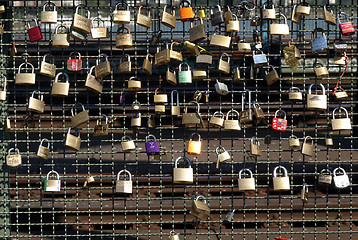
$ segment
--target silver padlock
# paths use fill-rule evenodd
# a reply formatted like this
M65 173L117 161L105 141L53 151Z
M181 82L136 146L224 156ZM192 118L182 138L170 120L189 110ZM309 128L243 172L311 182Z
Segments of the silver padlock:
M350 185L350 181L348 176L343 168L339 167L335 169L334 169L333 173L333 177L334 183L337 188L345 188L349 186ZM342 173L341 175L337 175L337 172L341 172Z
M255 191L255 178L254 178L251 170L246 168L239 170L239 174L238 183L239 191ZM248 178L244 178L243 179L242 174L245 173L245 172L249 174L249 176Z
M131 173L127 170L122 170L117 174L116 187L116 193L124 193L131 194L132 192L132 177ZM129 180L120 180L120 175L123 173L125 173L129 176Z
M332 124L332 130L336 131L337 130L352 130L351 121L348 115L348 111L343 107L338 107L334 109L332 115L333 115ZM340 110L340 109L344 111L345 113L345 118L341 118L337 119L335 118L335 114L336 110Z
M17 148L10 148L8 151L8 155L6 157L6 164L8 167L12 167L14 168L18 167L22 164L22 160L19 149ZM11 153L14 149L15 153L16 154L11 154Z
M231 223L234 215L234 213L236 209L234 207L230 212L229 211L224 219L224 222L229 223L230 221Z
M42 139L38 148L37 155L37 156L46 160L49 158L50 152L50 143L47 138L43 138L45 139ZM44 141L47 141L47 147L46 147L43 145Z
M322 169L318 178L318 183L322 185L328 186L331 185L332 181L332 172L328 169Z
M177 90L173 90L171 93L171 115L175 116L179 116L180 114L179 96L179 94ZM174 92L176 95L176 105L173 103L175 102L174 97Z
M58 172L54 171L49 171L51 172L48 172L45 180L44 189L45 192L60 192L61 185L61 181ZM56 175L56 179L49 179L50 175L52 173Z
M289 191L290 189L290 180L288 176L286 168L282 166L277 166L273 171L273 187L274 191ZM279 177L277 175L277 171L278 169L282 169L283 171L283 176Z
M31 97L29 98L28 107L29 110L38 113L43 113L44 111L45 102L43 100L43 95L40 94L40 92L35 90L34 92L33 90ZM38 93L39 94L39 98L35 98L34 95L36 93Z
M223 95L227 95L229 93L228 88L228 86L226 84L222 83L217 80L217 83L215 85L215 89L218 94Z
M173 183L182 184L189 184L193 183L193 168L191 167L191 163L189 159L187 157L183 156L176 158L173 172ZM182 159L187 162L188 167L184 168L178 168L178 162Z
M76 102L74 106L71 109L71 114L72 116L71 121L71 125L72 127L76 127L84 123L89 121L89 115L87 110L85 110L85 108L82 103L78 102ZM82 109L82 111L80 113L74 112L74 109L76 109L76 106L80 106Z

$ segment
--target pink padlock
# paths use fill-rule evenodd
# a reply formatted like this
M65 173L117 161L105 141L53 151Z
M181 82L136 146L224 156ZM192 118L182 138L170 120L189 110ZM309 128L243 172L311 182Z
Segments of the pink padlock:
M30 40L30 42L34 42L43 39L42 33L37 21L38 20L34 18L29 22L27 24L28 27L27 30ZM35 25L34 27L31 27L30 22L33 21L34 21Z
M67 70L73 72L78 72L82 70L82 65L81 54L78 52L71 52L68 60L67 61ZM74 57L76 58L72 58L72 55L76 56Z
M355 34L355 30L352 22L351 21L350 22L348 17L344 12L340 12L337 17L338 19L340 29L343 36L350 36ZM346 22L342 23L340 20L341 16L345 16L346 20Z

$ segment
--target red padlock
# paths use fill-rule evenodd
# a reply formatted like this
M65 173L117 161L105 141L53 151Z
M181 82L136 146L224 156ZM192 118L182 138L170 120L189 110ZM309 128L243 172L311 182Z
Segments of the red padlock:
M277 110L273 119L272 125L272 129L283 132L286 131L287 126L286 113L285 111L281 110ZM277 118L277 114L279 113L283 113L284 114L284 118Z
M180 12L181 20L182 22L193 21L194 19L194 15L193 10L189 1L186 0L182 0L180 3ZM185 6L185 3L189 4L187 5L189 6Z
M68 60L67 61L67 70L70 71L74 72L78 72L82 70L82 65L81 54L78 52L71 52ZM79 56L77 57L79 58L71 58L72 55L76 55L75 57Z
M30 42L34 42L43 39L42 33L37 21L38 20L34 18L29 22L27 24L28 27L27 30L30 40ZM31 27L30 22L33 21L34 21L35 25L34 27Z
M340 29L343 36L350 36L355 34L355 30L352 22L348 20L350 19L348 17L344 12L340 12L338 15L338 20ZM340 20L341 16L345 16L346 20L347 21L343 23L342 24Z

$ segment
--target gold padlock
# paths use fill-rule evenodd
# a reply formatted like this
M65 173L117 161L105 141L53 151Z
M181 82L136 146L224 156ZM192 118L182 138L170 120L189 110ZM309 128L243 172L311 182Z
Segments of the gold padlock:
M179 96L179 94L177 90L172 90L171 95L171 115L175 116L179 116L180 114ZM173 103L175 102L174 99L174 92L176 95L176 105Z
M91 34L93 39L97 39L108 38L109 36L109 32L107 27L105 27L105 23L104 20L103 20L98 17L96 17L92 19L92 23ZM97 22L98 26L99 27L95 27L94 25L94 22ZM100 24L99 25L100 21L102 23L102 27L99 26Z
M49 54L45 54L41 63L40 72L40 74L50 77L55 77L56 73L56 65L54 64L55 60L53 55ZM50 59L50 63L46 62L46 57L49 57Z
M239 32L239 26L240 24L238 18L235 14L233 14L231 15L235 18L233 19L232 19L227 23L226 27L226 31L229 32Z
M307 96L307 109L310 110L326 110L327 108L327 95L326 95L324 86L321 83L315 82L309 86L309 88ZM322 94L312 94L312 87L314 86L318 86L321 88Z
M239 121L239 113L235 110L230 110L227 114L224 123L224 128L225 130L229 130L240 131L241 129ZM232 117L233 118L233 115L236 114L238 118L237 120L233 119L228 119L230 118L229 117L230 113Z
M274 5L271 1L267 1L263 4L262 15L262 19L267 20L275 20L276 18L276 13ZM270 9L266 7L268 7L273 7Z
M251 138L250 147L250 154L254 156L261 156L262 154L262 152L259 140L255 136Z
M155 55L155 64L156 66L160 66L166 64L170 62L170 49L168 48L168 44L165 46L167 46L166 49L159 51L159 46L157 49L157 53Z
M173 42L171 43L170 52L170 59L173 60L182 62L183 61L183 57L181 52L175 51L173 50L173 46L176 45L180 45L181 47L181 44L177 42Z
M108 119L107 115L103 114L102 114L101 118L98 120L96 126L94 128L93 136L104 136L108 135L109 130L109 126ZM103 124L102 117L106 118L105 119L105 121Z
M296 11L298 15L305 16L309 16L310 12L310 7L307 2L302 2L298 5L297 6Z
M41 23L49 23L49 24L53 23L57 23L57 14L56 5L52 2L46 2L43 6L43 8L41 12ZM49 11L46 11L47 6L49 9ZM51 12L51 8L52 6L53 10Z
M325 78L329 76L329 74L328 69L324 66L323 62L318 62L316 61L313 66L314 70L315 73L317 78ZM319 66L317 68L317 65L321 65Z
M167 103L168 101L168 97L166 92L164 88L156 88L155 90L154 99L154 103ZM158 90L160 90L164 93L159 93L158 95Z
M201 137L199 133L193 132L195 133L192 133L190 138L188 146L188 150L187 153L193 155L200 155L201 153L201 145L202 147ZM198 137L197 138L197 140L194 140L194 136Z
M283 36L289 35L289 27L287 23L287 19L285 15L281 13L277 14L279 17L278 16L278 21L280 21L281 16L284 20L284 23L274 23L270 24L270 34L273 35L285 35Z
M273 65L269 65L269 66L272 70L270 72L266 71L264 72L266 73L265 78L266 81L268 86L271 86L272 85L279 80L279 76L276 70Z
M199 103L195 101L190 101L185 108L185 112L183 113L182 120L182 124L187 126L190 125L197 125L201 123L200 114L200 107ZM196 108L195 112L191 113L188 113L188 106L192 104L196 106Z
M36 155L41 158L47 160L49 158L50 152L50 143L47 138L43 138L45 139L42 139L38 148L37 153ZM47 142L47 146L46 148L43 144L46 140Z
M303 100L303 96L302 93L298 87L291 87L289 91L289 100Z
M337 89L334 95L335 95L336 98L340 100L345 99L349 97L346 91L341 87L337 88Z
M218 71L224 74L230 74L230 58L228 54L226 53L222 53L219 60L218 67ZM224 61L223 58L225 56L227 57L227 61Z
M96 60L95 73L95 77L98 79L100 79L106 76L111 74L111 65L109 61L108 60L108 56L105 54L103 53L99 55ZM101 57L104 57L105 59L105 61L101 62Z
M290 180L287 173L287 169L285 167L281 166L277 166L273 171L273 190L276 191L290 191ZM279 177L277 174L278 169L282 169L283 171L283 176Z
M252 105L253 105L253 109L254 113L255 116L257 121L265 120L265 116L263 111L259 104L255 101L254 101Z
M121 145L123 152L128 152L135 151L136 147L134 142L131 138L131 137L125 135L125 136L122 137L121 141Z
M165 105L160 104L158 105L159 104L155 105L155 110L154 110L156 114L164 114L165 112Z
M336 25L336 16L333 11L332 8L329 8L330 11L327 10L328 5L326 5L328 4L324 5L323 10L324 21L329 24L334 25Z
M119 28L118 27L116 38L116 48L121 49L125 49L132 48L133 46L133 38L129 28L124 26ZM125 34L125 29L128 32L126 33Z
M299 25L301 24L302 16L298 14L297 13L296 11L297 5L294 5L292 11L291 17L291 21Z
M207 71L205 70L193 69L193 79L203 79L207 78Z
M209 124L213 126L222 127L223 127L224 122L225 118L224 112L223 114L221 111L216 111L210 119Z
M31 63L27 62L24 62L19 66L18 71L15 76L15 84L22 85L34 85L35 83L36 78L36 74L34 72L34 67ZM28 65L31 67L32 71L31 73L21 73L21 70L23 66L27 66Z
M220 163L225 162L231 159L231 157L228 151L226 151L226 149L222 146L220 146L216 148L216 153L218 157L218 162Z
M251 47L250 43L247 43L243 41L245 40L240 40L240 43L239 41L237 45L238 47L238 52L241 53L250 53L251 51Z
M331 135L332 134L327 133L325 136L325 142L326 146L333 146L334 144L333 139Z
M144 72L148 75L152 75L153 63L153 56L151 54L147 54L147 55L143 62L143 66L142 68Z
M10 148L8 151L8 155L6 157L6 164L7 166L15 168L21 165L22 164L22 160L19 149L17 148ZM11 153L14 149L15 153L16 154L11 154Z
M196 43L202 41L206 39L206 33L205 26L203 22L203 19L199 17L200 24L194 26L192 21L190 24L189 34L190 38L189 37L190 42Z
M290 148L291 148L293 149L301 146L300 143L299 138L298 140L297 136L293 135L289 137L289 144Z
M113 13L113 22L119 24L130 24L130 10L128 4L125 2L121 1L115 5L115 9ZM122 9L118 9L118 8L121 4L122 5Z
M128 90L132 90L136 91L141 89L141 81L136 77L133 76L129 78L128 83Z
M5 75L1 74L0 75L0 79L4 80L3 81L3 90L0 90L0 101L6 101L7 91L7 79Z
M72 117L71 120L71 125L72 127L76 127L84 123L89 121L89 115L87 110L85 110L85 108L82 103L78 102L76 102L74 106L71 109L71 113ZM75 110L77 106L80 106L82 109L83 110L79 113Z
M98 81L92 73L96 66L92 66L89 71L87 75L87 76L86 80L85 85L89 91L90 90L91 90L99 94L101 94L103 90L103 81L101 79L99 80Z
M131 123L131 127L137 128L135 127L141 127L141 113L132 113Z
M173 72L170 70L170 67L168 67L166 73L166 81L171 84L173 85L177 85L177 78L175 69Z
M236 67L233 74L233 79L234 83L239 83L241 79L240 72L240 71L239 67Z
M45 102L43 100L43 95L41 95L40 91L35 90L34 92L33 90L31 97L29 98L28 107L29 110L38 113L43 113L44 111ZM39 97L40 98L35 98L34 95L36 93L38 93Z
M255 183L255 179L251 170L247 168L244 168L239 171L238 183L238 187L240 192L247 191L255 191L256 188ZM248 173L249 175L249 177L247 178L243 178L243 173Z
M208 216L210 213L210 209L208 205L207 204L205 197L201 195L200 195L196 197L194 195L193 200L194 198L190 212L190 214L196 217L201 220L203 220L207 218L207 214Z
M67 97L69 93L69 77L67 73L63 72L59 72L56 76L52 86L51 95L52 96L63 97ZM65 78L65 82L59 82L59 76L61 76L62 74Z
M187 157L183 156L182 157L178 157L175 161L175 163L173 171L173 183L180 184L189 184L193 183L193 168L191 167L191 163L189 159ZM187 163L187 167L183 168L178 168L178 162L182 159Z
M140 6L138 10L137 19L137 24L147 28L150 28L151 26L151 21L152 23L150 8L146 8L148 15L143 15L141 12L141 11L143 7L144 6Z
M332 124L332 130L336 131L337 130L352 130L351 121L348 115L348 111L343 107L337 107L333 110L332 117L333 115ZM336 119L335 116L336 109L337 110L343 110L345 114L345 117L343 118Z
M118 68L120 74L130 73L132 71L131 67L131 63L130 56L127 54L123 55L126 56L127 56L127 61L122 62L124 61L123 60L121 57L120 62Z
M70 45L69 33L69 29L67 25L60 24L55 28L55 32L53 35L52 42L52 46L55 48L68 48ZM62 32L58 32L61 28ZM63 31L64 28L64 33Z
M161 23L166 26L173 29L176 27L176 19L175 14L175 10L172 6L172 14L171 14L165 11L168 7L169 6L165 5L162 14L161 19Z
M90 11L85 9L87 9L87 6L82 4L80 4L76 6L76 9L73 17L72 28L73 29L75 30L83 33L88 34L91 32L91 28L92 22L90 18ZM87 13L86 17L81 15L78 13L80 8L83 8Z
M180 240L179 235L180 234L177 234L173 229L170 233L169 238L169 240Z
M315 150L314 142L312 138L313 137L307 136L306 136L303 143L302 148L302 153L303 155L312 156L310 157L314 156L314 148ZM308 138L309 139L311 140L311 144L307 143Z
M88 175L85 182L84 183L83 187L87 187L88 185L89 184L93 182L95 182L95 180L93 176L89 175Z
M332 181L332 172L328 169L322 169L319 176L318 181L319 184L327 186L327 185L331 185Z
M221 35L219 29L219 25L215 30L214 34L211 37L210 42L210 46L213 46L226 48L230 48L231 42L231 38L232 37L228 36Z
M68 130L65 141L65 147L67 147L75 151L79 151L80 149L81 141L80 134L80 130L76 128L75 129L75 133L76 135L71 134L71 131L72 127L69 127Z

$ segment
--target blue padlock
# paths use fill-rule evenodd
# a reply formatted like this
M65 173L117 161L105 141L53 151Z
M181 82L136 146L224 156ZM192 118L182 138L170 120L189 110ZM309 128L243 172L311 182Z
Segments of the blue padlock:
M323 51L328 48L327 44L327 40L323 29L321 28L316 28L312 33L312 52L318 52ZM322 32L322 36L317 38L318 32Z
M259 49L257 49L253 51L253 59L255 67L267 66L268 64L267 58L265 54ZM259 51L261 53L259 54L255 54L255 51Z
M145 139L146 142L145 143L146 151L148 156L153 155L159 154L160 152L159 145L158 141L157 141L155 136L151 134L149 134ZM151 138L152 140L149 139Z

